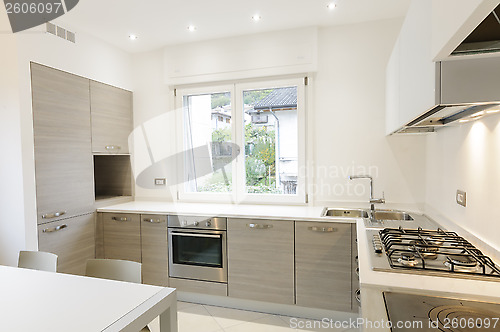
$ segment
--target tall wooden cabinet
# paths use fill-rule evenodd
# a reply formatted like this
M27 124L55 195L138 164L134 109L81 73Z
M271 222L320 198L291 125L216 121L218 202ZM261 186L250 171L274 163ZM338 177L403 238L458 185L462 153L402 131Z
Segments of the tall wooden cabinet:
M92 121L92 151L95 153L114 153L129 154L128 138L133 129L132 104L132 92L94 81L90 80L90 97Z
M31 63L35 159L35 169L39 250L52 252L58 255L58 272L83 274L86 260L94 257L94 205L92 152L91 154L89 83L87 79L37 64Z
M352 225L347 223L298 222L295 225L296 304L300 306L343 311L351 311L352 290L351 285L352 260L351 251L351 233Z
M228 296L234 297L269 302L287 304L294 304L294 221L249 219L228 219L227 228L228 262Z
M33 63L31 64L32 81L35 160L38 224L93 212L94 199L92 154L91 149L89 86L88 80L71 74Z

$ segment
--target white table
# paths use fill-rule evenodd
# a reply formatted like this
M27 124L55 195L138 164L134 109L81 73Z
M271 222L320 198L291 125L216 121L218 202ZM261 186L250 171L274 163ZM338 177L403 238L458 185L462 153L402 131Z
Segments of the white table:
M18 332L35 331L44 332L73 331L71 332L124 331L136 332L160 315L160 326L161 332L177 332L177 302L175 289L78 276L49 272L31 270L4 266L0 266L0 331Z

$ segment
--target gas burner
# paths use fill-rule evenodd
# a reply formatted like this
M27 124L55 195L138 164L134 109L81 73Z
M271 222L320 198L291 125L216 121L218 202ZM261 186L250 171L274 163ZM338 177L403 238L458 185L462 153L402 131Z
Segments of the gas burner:
M398 262L402 264L403 266L408 267L415 267L418 263L418 262L415 258L415 254L414 254L411 252L403 252L399 258L398 257Z
M417 251L421 254L423 258L430 259L436 259L437 257L437 253L439 249L435 243L437 243L430 240L429 241L425 240L413 240L409 242L410 247L409 245L408 249L410 250Z
M468 306L450 305L441 305L443 306L438 306L431 309L428 314L430 320L435 323L437 322L439 330L448 332L471 331L489 331L494 329L490 323L488 326L484 325L486 321L490 322L495 319L499 315L482 308L477 308ZM454 329L449 322L457 321L458 322L462 320L464 322L472 322L473 326L468 324L462 325L458 324Z
M449 269L450 271L463 272L476 272L479 268L478 262L468 255L447 255L447 259L444 263Z

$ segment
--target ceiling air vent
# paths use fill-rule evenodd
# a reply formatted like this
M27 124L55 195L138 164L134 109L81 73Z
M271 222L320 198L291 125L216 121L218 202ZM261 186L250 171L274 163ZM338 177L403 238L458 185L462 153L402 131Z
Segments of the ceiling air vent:
M73 43L76 43L76 35L75 33L65 29L52 23L48 22L47 24L46 22L46 32L59 37Z

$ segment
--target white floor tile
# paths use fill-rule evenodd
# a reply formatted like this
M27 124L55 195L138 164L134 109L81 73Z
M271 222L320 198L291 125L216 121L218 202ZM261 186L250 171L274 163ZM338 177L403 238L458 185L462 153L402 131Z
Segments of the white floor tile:
M180 310L194 306L202 306L199 304L187 302L178 301L177 304L177 309Z
M178 310L178 322L179 332L213 332L220 331L222 328L202 305L193 305L192 306L186 307L181 310Z
M249 311L228 308L212 306L204 305L207 310L214 318L217 322L223 329L240 324L255 321L272 315L267 314Z

